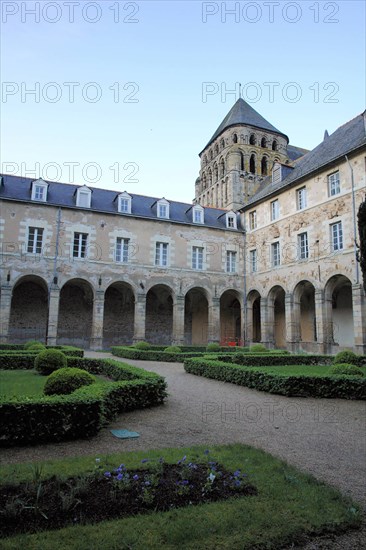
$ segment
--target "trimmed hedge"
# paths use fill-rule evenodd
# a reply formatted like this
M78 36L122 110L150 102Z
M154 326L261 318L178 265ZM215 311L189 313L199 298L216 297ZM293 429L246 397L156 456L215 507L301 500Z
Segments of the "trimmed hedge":
M23 401L16 398L0 400L0 446L8 446L60 441L71 439L86 438L92 437L104 426L114 419L117 415L126 411L157 405L163 402L166 396L166 383L163 377L151 372L112 360L69 358L69 366L81 368L93 374L103 374L114 379L114 382L93 385L81 388L66 396L40 397L28 398Z
M167 351L153 350L140 350L130 347L117 346L111 348L112 354L119 357L137 360L153 361L176 362L182 362L186 358L193 357L197 357L204 354L201 352L185 352L179 353Z
M66 367L54 371L48 378L43 391L45 395L65 395L70 394L81 387L90 385L96 383L96 377L85 370L76 368Z
M0 354L7 353L37 353L37 350L33 350L27 349L21 344L0 344ZM84 353L84 350L73 346L63 345L57 345L55 346L45 346L45 349L58 349L62 351L68 355L74 355L78 356L83 357Z
M0 351L0 370L4 370L33 369L34 365L35 358L39 353L39 351L29 351L23 350L19 351L9 350L10 352ZM75 357L83 358L84 351L80 349L65 346L64 348L46 348L49 349L60 349L68 358Z
M186 372L204 377L231 383L270 393L294 397L307 397L338 398L366 400L366 380L359 377L347 377L324 374L324 376L296 375L289 376L272 374L264 371L230 363L198 358L193 358L185 360L184 367Z
M276 353L268 354L262 354L258 353L254 354L245 354L239 353L232 356L224 355L218 357L218 361L229 362L244 366L281 366L304 365L331 365L333 361L333 357L324 355L296 355Z
M329 369L328 373L331 375L350 375L363 376L363 372L360 367L358 367L352 364L344 363L339 363L337 364L333 364L333 366Z

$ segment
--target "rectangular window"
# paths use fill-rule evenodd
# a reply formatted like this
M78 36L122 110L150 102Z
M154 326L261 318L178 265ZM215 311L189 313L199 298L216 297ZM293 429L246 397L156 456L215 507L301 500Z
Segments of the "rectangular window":
M249 226L250 230L253 230L257 228L257 212L255 211L253 211L249 213Z
M279 201L277 200L271 202L271 220L273 221L279 218Z
M226 271L229 273L235 273L236 271L236 252L234 251L227 251L226 258Z
M168 265L168 243L157 242L156 244L155 257L155 265L164 267Z
M130 213L130 199L126 198L121 198L120 201L120 212L123 213Z
M45 200L45 187L42 185L35 185L34 195L34 199L36 200L43 201Z
M204 251L203 247L192 246L192 269L201 270L203 269L203 251Z
M309 255L308 239L308 235L307 232L298 235L298 247L299 259L302 260L308 259Z
M73 255L74 258L84 258L86 257L86 253L87 243L88 234L84 233L75 232L74 234Z
M307 204L307 192L306 187L304 187L302 188L297 190L297 209L300 210L306 208Z
M28 253L39 254L41 253L42 249L43 232L43 228L29 227L28 238L28 244L27 249Z
M272 243L271 248L271 256L272 266L275 267L276 267L280 265L280 243L278 242L274 242L276 243Z
M257 272L257 250L251 250L250 253L250 271L253 273Z
M343 236L342 223L338 222L330 226L331 230L331 237L332 247L333 251L338 251L343 249Z
M86 192L79 192L78 195L78 202L77 206L88 208L90 207L90 193Z
M233 216L228 216L227 219L227 227L230 228L235 228L235 220Z
M168 218L168 206L164 204L159 204L158 207L158 217L161 218Z
M340 193L340 188L339 171L335 172L335 173L328 175L328 192L329 196L333 196L336 195Z
M203 214L202 210L198 209L194 209L194 223L203 223Z
M128 255L129 243L129 239L123 238L118 237L116 240L115 258L115 262L128 263Z

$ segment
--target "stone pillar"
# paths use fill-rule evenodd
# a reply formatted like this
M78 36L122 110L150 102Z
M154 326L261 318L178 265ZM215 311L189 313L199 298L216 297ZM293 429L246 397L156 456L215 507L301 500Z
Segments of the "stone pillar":
M294 297L292 293L286 293L285 298L285 338L288 350L292 352L297 352L299 347L300 333L300 303L294 300Z
M184 334L185 316L185 297L180 295L176 297L173 312L173 325L172 344L180 346L185 344Z
M244 327L244 345L251 345L253 342L253 309L252 302L247 302L246 307L246 316L244 315L242 327ZM246 317L246 326L244 325L245 319Z
M327 297L325 293L324 298L324 352L327 354L332 354L335 350L335 346L333 324L332 297Z
M134 332L133 341L134 343L145 340L146 318L146 294L138 294L135 303L135 309Z
M220 298L213 297L211 304L208 309L208 343L215 342L220 344Z
M274 325L274 309L273 304L269 310L268 302L268 298L261 297L260 304L261 331L261 343L267 347L273 347L274 343L274 335L273 331ZM270 316L271 318L272 325L270 328Z
M12 293L12 287L8 285L4 285L1 287L0 304L0 343L9 343L9 328L10 316Z
M58 287L54 286L50 289L48 309L48 317L47 340L47 345L51 345L53 346L57 344L58 320L59 309L60 291Z
M327 341L327 336L325 315L324 292L323 290L315 290L315 307L316 327L317 352L321 354L326 353Z
M95 296L93 304L93 312L92 333L90 345L90 349L97 350L103 349L103 331L104 309L104 290L98 290L95 292Z
M362 285L358 284L354 284L352 287L352 298L353 314L354 336L354 349L355 353L362 354L366 354L366 304L365 293Z

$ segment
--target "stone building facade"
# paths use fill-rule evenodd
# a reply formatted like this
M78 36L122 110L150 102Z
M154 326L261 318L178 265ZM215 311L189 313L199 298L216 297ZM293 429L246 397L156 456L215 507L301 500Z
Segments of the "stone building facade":
M366 300L356 256L357 250L356 212L366 192L366 118L364 113L342 126L310 152L290 145L287 137L241 99L235 104L201 153L201 170L195 186L195 201L191 204L79 186L3 175L0 184L0 230L1 252L0 341L19 342L34 338L51 343L68 343L96 349L143 340L161 344L251 343L262 342L267 346L326 353L350 348L360 353L366 353Z

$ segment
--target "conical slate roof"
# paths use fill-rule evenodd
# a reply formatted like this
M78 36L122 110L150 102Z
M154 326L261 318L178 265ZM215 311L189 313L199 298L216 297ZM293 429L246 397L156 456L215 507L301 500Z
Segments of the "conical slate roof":
M224 119L205 147L204 149L210 145L223 131L232 126L243 125L249 125L258 128L278 133L284 136L288 141L288 137L272 125L253 108L241 98L239 98Z

